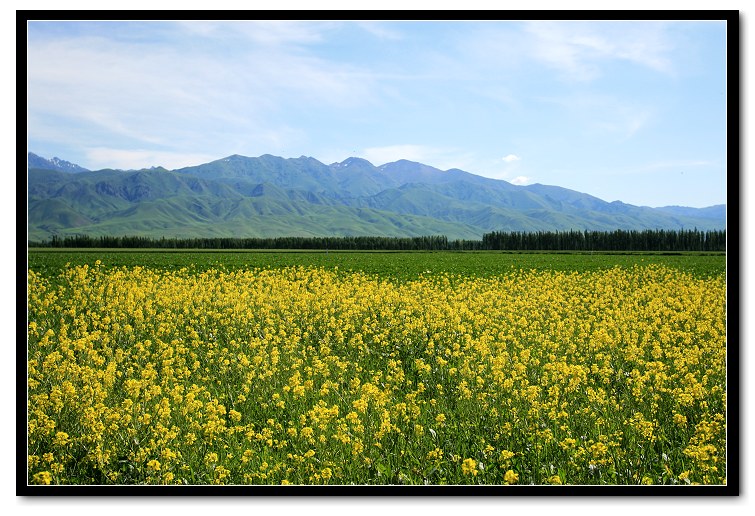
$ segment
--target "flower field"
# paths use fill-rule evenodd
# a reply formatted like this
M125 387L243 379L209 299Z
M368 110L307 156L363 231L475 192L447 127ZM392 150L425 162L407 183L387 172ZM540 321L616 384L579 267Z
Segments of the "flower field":
M724 272L697 275L658 263L577 271L516 268L489 276L438 271L399 278L316 266L211 268L201 269L103 265L98 262L63 266L59 275L28 271L28 477L31 484L495 484L726 484L726 282Z

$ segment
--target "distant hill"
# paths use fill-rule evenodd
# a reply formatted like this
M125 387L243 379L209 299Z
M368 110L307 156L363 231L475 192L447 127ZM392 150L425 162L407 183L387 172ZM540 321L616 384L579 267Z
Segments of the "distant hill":
M89 171L61 160L46 160L29 152L28 190L29 210L29 240L42 241L54 235L127 235L179 237L243 236L248 237L289 236L402 236L445 235L450 239L477 239L489 231L529 231L643 229L725 229L725 205L699 209L683 207L647 208L616 202L607 202L590 195L554 186L540 185L519 186L456 169L444 171L419 163L401 160L377 167L360 157L326 165L311 157L286 158L269 155L250 157L235 155L204 164L170 171L160 168L132 171L110 170Z
M63 172L73 173L86 172L88 170L75 164L60 159L55 157L50 160L41 157L33 153L29 152L28 155L28 167L29 169L33 168L51 170L55 170Z
M675 215L699 217L717 220L725 219L726 215L726 205L717 205L699 209L679 206L669 206L657 208L657 210Z

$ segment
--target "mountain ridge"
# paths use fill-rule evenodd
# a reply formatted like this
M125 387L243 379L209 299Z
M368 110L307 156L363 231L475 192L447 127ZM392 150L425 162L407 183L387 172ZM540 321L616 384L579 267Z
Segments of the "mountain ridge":
M28 168L37 168L61 171L61 172L76 173L89 171L89 170L73 163L61 159L57 157L48 160L29 151L27 158Z
M450 239L477 239L489 231L525 231L646 229L680 229L696 227L701 230L726 228L726 205L699 208L671 206L660 208L638 207L618 201L608 202L587 194L552 185L514 185L505 181L487 178L457 169L444 170L403 159L376 167L364 158L353 157L327 165L311 157L286 158L265 154L256 158L233 155L200 165L171 170L160 167L129 171L106 169L91 172L70 162L47 160L29 152L28 172L29 240L42 241L54 235L132 235L178 237L211 236L413 236L444 234Z

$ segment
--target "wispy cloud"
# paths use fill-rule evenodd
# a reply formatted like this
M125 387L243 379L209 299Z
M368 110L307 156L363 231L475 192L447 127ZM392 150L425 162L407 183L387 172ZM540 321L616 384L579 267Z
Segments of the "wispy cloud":
M373 21L362 21L355 24L360 28L380 39L389 40L399 40L404 39L404 35L397 29L397 24L389 25L385 23Z
M28 66L29 117L41 123L30 127L30 138L54 137L53 125L59 127L59 139L72 130L95 147L113 147L105 143L112 137L124 138L124 144L141 148L154 146L163 151L184 146L216 153L245 151L231 148L228 142L244 140L265 151L277 151L287 146L285 141L272 145L275 139L294 137L288 144L296 143L301 133L286 126L280 114L288 110L347 109L371 104L375 95L374 80L370 71L357 66L324 59L306 51L306 44L318 41L328 25L291 22L242 23L187 22L168 26L147 47L138 39L78 35L74 33L62 38L31 38L27 47ZM237 44L233 38L246 38L246 45ZM203 45L192 44L192 38L202 38ZM47 130L37 134L37 126Z
M673 67L669 54L673 46L666 32L666 24L658 22L559 22L537 21L525 24L525 30L532 38L532 56L548 66L561 72L562 77L569 80L588 81L595 79L601 75L603 65L612 60L624 60L667 74L673 72Z
M239 21L189 21L177 22L178 27L190 34L202 37L228 40L229 36L240 36L251 42L267 46L277 46L295 44L309 44L323 41L323 33L334 28L336 24L332 22L273 20L256 21L252 20L241 20Z
M521 23L517 22L479 24L458 41L457 47L476 68L499 74L502 79L541 67L554 71L557 79L571 83L590 82L602 77L608 66L617 61L634 64L666 75L675 73L674 52L680 45L675 39L676 35L670 28L673 24L664 22L616 21L553 21L542 20Z
M530 184L532 180L529 177L525 176L517 176L512 179L509 182L515 185L525 185Z
M531 22L526 27L527 32L533 36L532 55L538 60L553 68L560 70L565 77L580 80L592 80L598 75L597 65L592 61L600 42L594 38L585 35L577 36L564 28L561 24L537 22Z
M568 115L574 129L581 128L597 134L609 134L619 141L631 138L654 120L655 108L648 104L634 100L630 100L607 94L594 94L578 93L564 96L552 97L541 97L537 99L541 102L555 106L559 110Z
M627 140L631 138L648 124L653 119L652 112L647 108L635 110L628 107L618 107L614 106L613 112L607 112L605 118L601 118L596 116L593 122L595 127L599 129L618 134L620 140Z
M531 177L523 174L522 157L516 154L510 153L497 160L490 160L481 164L478 171L472 171L487 177L495 179L501 179L517 185L521 185L528 184L532 181Z

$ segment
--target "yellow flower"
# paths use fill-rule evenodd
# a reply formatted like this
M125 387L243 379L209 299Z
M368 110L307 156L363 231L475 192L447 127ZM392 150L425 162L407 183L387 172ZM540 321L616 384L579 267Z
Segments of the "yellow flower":
M282 484L281 480L356 483L376 479L362 474L399 440L407 444L394 456L402 472L416 456L440 468L460 463L455 481L497 474L499 483L528 483L534 457L571 471L562 481L591 482L581 465L606 472L613 459L633 467L640 458L636 441L644 448L664 436L677 436L662 463L663 478L639 474L630 482L725 483L726 407L726 282L723 273L699 280L681 269L645 265L573 272L513 270L486 278L432 273L410 281L311 267L193 271L131 267L65 267L59 280L28 271L28 423L28 480L44 484L46 469L50 483L85 483L92 480L81 473L95 466L110 483L128 482L135 477L118 467L120 457L141 465L150 482L183 482L194 474L209 481ZM474 443L481 462L434 448L461 440ZM552 484L562 480L554 466L541 479ZM528 435L527 449L514 443ZM227 466L243 470L225 476ZM473 433L483 426L491 431L483 435Z
M508 470L505 474L504 477L504 481L508 484L515 484L519 479L519 475L512 470Z
M58 446L64 446L70 442L69 435L65 432L60 431L58 432L57 432L54 439L53 440L53 444L57 445Z
M215 476L215 483L220 483L230 475L230 471L222 466L221 467L220 465L215 468L214 472Z
M34 483L39 484L48 485L51 483L52 479L51 473L48 471L45 471L34 474L33 479Z
M471 458L466 458L462 463L462 472L466 475L471 475L476 476L478 473L477 466L477 462Z

